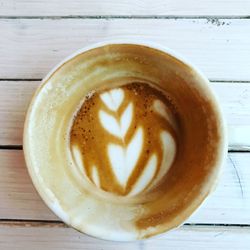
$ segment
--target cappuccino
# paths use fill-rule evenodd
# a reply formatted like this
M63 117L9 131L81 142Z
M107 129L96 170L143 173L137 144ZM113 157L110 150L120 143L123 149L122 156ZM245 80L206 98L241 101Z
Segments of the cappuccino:
M80 231L99 238L123 241L146 238L169 230L182 224L202 202L214 187L219 174L226 150L224 124L219 107L206 79L196 69L174 56L166 50L139 44L114 43L97 46L80 51L57 67L43 82L42 86L37 91L30 105L26 118L24 132L24 150L26 163L34 184L39 193L48 206L65 222Z

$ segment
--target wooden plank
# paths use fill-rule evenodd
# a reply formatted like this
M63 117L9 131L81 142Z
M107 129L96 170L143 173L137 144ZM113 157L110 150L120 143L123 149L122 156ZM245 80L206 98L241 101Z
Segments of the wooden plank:
M19 78L25 79L36 78L42 78L52 67L74 51L85 46L102 40L113 39L137 39L155 42L172 49L178 52L187 58L199 67L212 80L250 80L250 62L249 58L250 50L250 19L218 19L214 21L211 19L0 19L0 26L1 33L0 40L0 79Z
M250 224L250 184L249 180L250 176L250 153L229 153L227 160L224 166L223 173L217 187L215 191L202 205L188 220L188 222L195 223L207 223L238 224Z
M0 145L22 145L22 136L25 113L32 96L35 90L40 83L39 81L0 81ZM250 84L246 83L237 84L228 82L222 83L211 83L212 87L217 94L226 118L229 129L229 141L230 149L239 149L250 150L250 140L248 131L250 131L250 127L249 123L250 117Z
M226 120L229 126L240 125L248 125L250 120L250 83L240 83L222 82L224 83L218 82L210 83L214 91L218 97L223 112Z
M216 190L205 202L201 207L187 222L192 223L208 223L239 224L250 224L250 181L250 153L230 153L226 163L222 177ZM49 220L59 220L44 204L35 191L27 172L24 161L22 151L10 150L0 150L0 173L1 171L0 180L0 219L16 219Z
M75 249L98 249L107 250L117 249L146 250L150 249L165 250L173 250L171 249L186 250L190 249L194 250L211 249L245 250L249 249L250 235L250 228L230 227L192 226L185 226L154 238L142 241L128 242L114 242L97 239L91 237L80 233L70 228L52 226L51 227L39 225L39 227L35 225L16 225L2 224L0 227L0 248L12 250L17 249L55 250L56 249L64 250Z
M217 95L223 111L226 121L228 127L227 129L229 149L230 150L250 151L250 132L249 134L250 128L250 83L240 83L236 84L232 83L211 83L212 87Z
M92 16L101 15L179 15L191 16L196 15L219 15L223 16L228 15L237 16L235 15L242 16L249 15L250 2L246 0L240 0L236 1L232 0L206 0L202 1L202 4L198 4L196 0L189 0L188 2L181 0L164 0L166 1L156 0L152 5L152 1L148 0L141 1L139 0L134 1L130 0L121 0L117 1L113 0L104 1L100 0L87 0L83 1L79 0L72 1L62 0L46 0L42 1L26 0L0 0L0 15L7 16L52 16L50 15L59 16L84 15Z
M23 123L24 125L25 114L32 96L38 86L40 82L22 81L0 81L0 145L22 145Z
M0 173L1 171L0 180L0 219L28 219L51 220L59 220L49 209L42 201L40 197L36 191L28 174L24 160L22 151L10 151L0 150Z

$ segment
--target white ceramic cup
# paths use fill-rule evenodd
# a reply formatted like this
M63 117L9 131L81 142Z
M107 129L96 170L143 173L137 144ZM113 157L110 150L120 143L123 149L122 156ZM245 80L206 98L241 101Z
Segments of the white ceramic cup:
M170 50L155 44L138 41L108 41L89 46L76 52L58 65L46 76L34 96L27 113L24 132L24 153L29 173L36 188L44 201L55 214L67 224L86 234L104 239L120 241L126 241L146 238L164 232L181 225L200 205L216 184L227 149L225 127L219 105L213 93L205 76L195 67ZM69 135L73 115L88 92L97 89L103 85L102 80L111 78L115 75L134 77L157 82L164 88L168 89L168 83L172 86L169 90L174 92L175 83L179 90L175 93L177 101L181 100L180 93L197 107L196 119L200 118L201 126L193 125L196 131L191 131L192 118L184 104L179 103L183 110L183 123L187 130L187 140L182 143L186 144L183 151L183 167L180 163L179 171L171 169L170 173L165 185L166 190L162 189L158 192L143 194L130 198L117 196L103 191L94 186L85 179L80 169L76 167L69 149ZM190 142L191 135L197 135L199 130L205 132L201 135L208 141L203 150ZM189 152L200 152L201 158L192 158L198 165L193 167ZM202 137L197 136L197 145L202 145ZM185 164L190 167L185 169Z

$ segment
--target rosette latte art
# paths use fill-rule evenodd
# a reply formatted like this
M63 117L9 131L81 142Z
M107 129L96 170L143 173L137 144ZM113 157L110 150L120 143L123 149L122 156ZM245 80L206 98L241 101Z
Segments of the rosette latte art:
M178 130L173 104L160 91L155 89L144 83L131 83L117 88L109 89L93 93L85 99L83 105L76 115L71 132L71 150L76 163L83 171L85 175L98 187L106 191L115 193L121 195L134 195L151 188L157 184L171 166L175 158L177 148Z

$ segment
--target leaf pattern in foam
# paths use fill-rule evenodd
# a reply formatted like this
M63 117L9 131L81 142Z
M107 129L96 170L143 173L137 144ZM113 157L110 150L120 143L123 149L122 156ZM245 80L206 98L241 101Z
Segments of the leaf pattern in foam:
M118 137L121 137L121 131L119 123L113 116L109 114L102 110L100 110L99 113L99 118L103 127L111 134Z
M121 116L120 120L121 132L122 137L124 138L130 126L132 121L133 109L133 105L134 104L130 103L125 110Z
M176 145L175 141L170 133L166 131L162 131L160 134L160 137L162 145L163 156L159 172L151 185L151 187L154 187L162 178L168 171L172 164L174 160L176 153Z
M127 147L126 152L126 160L125 158L126 166L126 178L128 179L131 174L133 171L136 165L142 150L143 146L143 130L140 126L140 128L138 128L130 142Z
M123 141L122 145L114 144L108 144L108 154L113 172L116 177L118 182L125 188L128 180L135 168L142 151L143 139L143 128L141 127L137 129L128 145L125 146L124 139L132 122L133 114L133 103L129 103L119 118L117 113L124 99L124 91L119 88L102 93L100 97L103 103L108 109L116 114L113 115L102 110L99 111L99 119L104 129L111 134L119 138ZM160 138L163 148L163 158L161 163L160 170L156 178L152 182L158 163L158 158L155 153L150 156L143 171L129 195L135 195L141 192L150 184L151 187L157 183L168 170L172 163L176 152L176 147L175 142L171 135L166 131L162 131L160 134ZM175 119L166 106L159 100L155 100L153 104L153 110L161 116L163 117L176 129ZM96 173L96 169L93 169L93 180L98 186L98 176Z
M108 149L108 154L112 168L113 172L115 175L119 183L124 187L125 187L127 182L129 178L136 166L138 160L141 154L143 141L143 132L142 128L138 128L127 147L114 144L109 144Z
M161 101L159 100L155 100L153 103L153 110L159 115L166 119L171 125L175 130L177 127L177 123L176 125L175 118L174 119L173 115L166 105Z
M107 91L100 95L101 99L106 106L111 110L113 111L117 111L123 101L124 97L124 91L122 89L116 88L118 89L112 89L114 90Z
M100 187L100 183L99 174L97 169L96 166L92 166L92 170L91 173L92 177L92 181L94 182L97 187Z
M157 167L158 159L156 154L152 154L148 160L142 173L136 182L133 188L129 194L130 196L135 195L139 193L145 189L149 184L152 180L154 176L157 169Z
M126 108L121 117L119 120L119 121L113 116L109 114L102 110L99 111L99 118L103 127L111 134L118 137L122 139L124 139L125 136L130 126L132 121L133 111L133 105L131 102Z
M123 147L119 145L115 144L109 144L108 149L108 153L109 157L113 172L114 173L116 177L118 182L123 186L126 184L124 176L125 164L125 152Z

